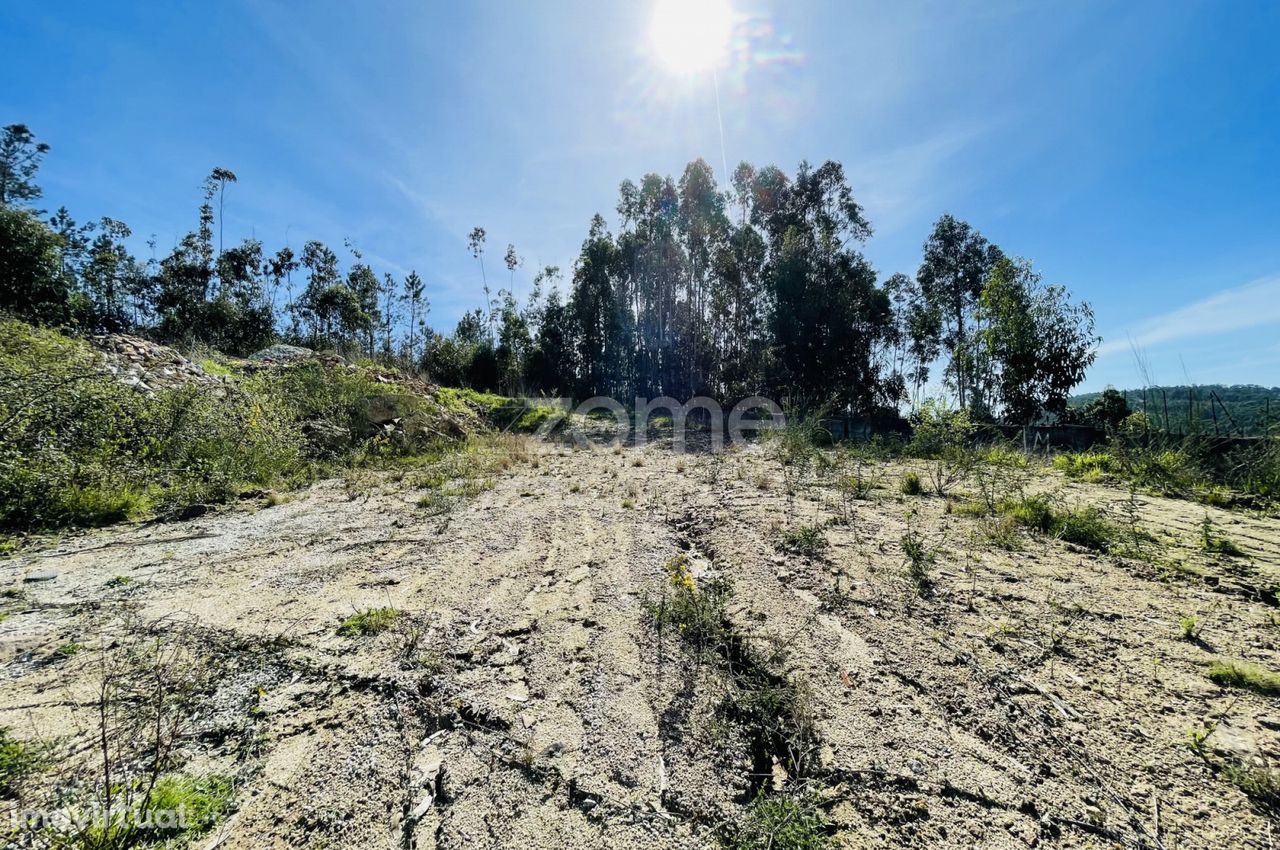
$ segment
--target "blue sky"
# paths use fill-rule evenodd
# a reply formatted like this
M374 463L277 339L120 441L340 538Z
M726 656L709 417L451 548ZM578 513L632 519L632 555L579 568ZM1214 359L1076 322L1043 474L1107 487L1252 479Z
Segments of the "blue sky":
M24 122L53 147L42 172L46 208L65 204L82 220L110 214L166 247L194 225L199 182L215 164L235 170L241 181L227 191L227 240L255 234L271 249L317 237L336 247L349 236L381 272L417 269L429 284L433 325L446 329L480 297L477 266L465 246L473 225L488 229L492 271L508 241L528 260L515 281L521 290L543 263L570 267L593 212L613 213L618 182L653 170L673 174L698 155L720 170L720 138L710 75L675 79L656 65L647 41L650 3L591 0L336 3L247 0L168 3L7 3L0 35L0 123ZM1084 389L1141 383L1133 347L1141 351L1155 382L1280 382L1280 4L1263 2L780 2L732 0L740 36L719 77L726 157L792 169L801 160L840 159L877 232L865 250L882 275L917 269L921 243L939 214L948 210L1093 304L1106 343Z

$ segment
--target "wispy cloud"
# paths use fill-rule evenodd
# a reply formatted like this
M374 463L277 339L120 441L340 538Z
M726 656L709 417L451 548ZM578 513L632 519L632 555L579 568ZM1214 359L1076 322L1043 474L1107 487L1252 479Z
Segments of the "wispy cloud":
M1192 338L1210 336L1280 323L1280 276L1272 276L1219 292L1209 297L1143 321L1110 337L1099 348L1099 356L1130 352L1133 347L1142 348Z

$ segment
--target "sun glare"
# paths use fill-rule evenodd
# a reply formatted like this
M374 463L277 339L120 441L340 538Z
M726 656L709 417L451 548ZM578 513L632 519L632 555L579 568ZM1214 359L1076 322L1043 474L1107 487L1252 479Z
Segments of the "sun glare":
M728 0L657 0L650 30L651 44L660 63L672 73L690 74L709 69L718 63L727 49L732 29L731 15Z

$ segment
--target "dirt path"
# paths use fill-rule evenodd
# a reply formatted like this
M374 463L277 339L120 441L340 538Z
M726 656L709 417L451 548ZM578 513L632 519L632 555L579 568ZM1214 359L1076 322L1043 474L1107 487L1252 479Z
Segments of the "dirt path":
M659 446L617 452L536 444L531 455L443 516L422 509L411 478L325 483L273 507L235 509L189 522L86 534L0 564L0 586L23 589L0 628L5 650L0 723L25 739L75 738L93 730L96 653L159 621L178 624L223 665L188 764L239 776L238 810L201 842L208 847L712 848L760 787L789 787L747 739L717 723L715 666L693 663L655 630L644 604L664 593L668 563L678 554L733 581L730 619L745 639L780 648L793 680L807 691L819 749L806 787L825 812L837 847L1270 847L1270 819L1185 744L1188 730L1214 726L1207 746L1216 758L1269 761L1280 756L1280 713L1273 697L1219 688L1203 676L1213 658L1240 658L1279 668L1274 581L1280 573L1280 540L1275 521L1211 510L1215 523L1250 555L1229 561L1204 555L1194 545L1204 508L1164 499L1142 499L1142 521L1179 569L1090 553L1050 540L1025 538L1019 552L980 543L981 520L950 514L941 498L903 498L895 489L901 465L879 465L880 490L850 506L824 478L787 495L779 469L755 447L718 457L677 455ZM920 599L904 576L901 540L910 523L935 550L934 593ZM786 555L776 545L781 528L818 524L830 546L815 558ZM393 629L363 637L339 636L338 625L356 611L387 607L402 612ZM1127 494L1043 477L1066 498L1113 504ZM1178 621L1193 614L1205 622L1199 641L1183 640ZM43 570L58 573L50 581L22 582Z

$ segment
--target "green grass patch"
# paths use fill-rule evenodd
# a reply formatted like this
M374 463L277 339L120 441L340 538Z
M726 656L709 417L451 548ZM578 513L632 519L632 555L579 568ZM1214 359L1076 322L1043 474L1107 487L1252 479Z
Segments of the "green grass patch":
M344 620L337 630L338 635L348 637L356 637L367 636L380 633L392 627L401 615L401 611L388 607L368 609L355 613Z
M1030 496L999 502L997 510L1020 526L1041 534L1055 537L1069 543L1097 551L1109 552L1121 535L1120 529L1109 520L1103 511L1095 506L1087 505L1059 508L1047 496Z
M767 795L761 794L750 804L745 818L732 842L733 850L819 850L826 846L825 821L819 809L806 799L785 795Z
M1220 686L1248 690L1265 695L1280 695L1280 675L1259 665L1242 661L1216 661L1210 667L1206 674L1211 681Z

